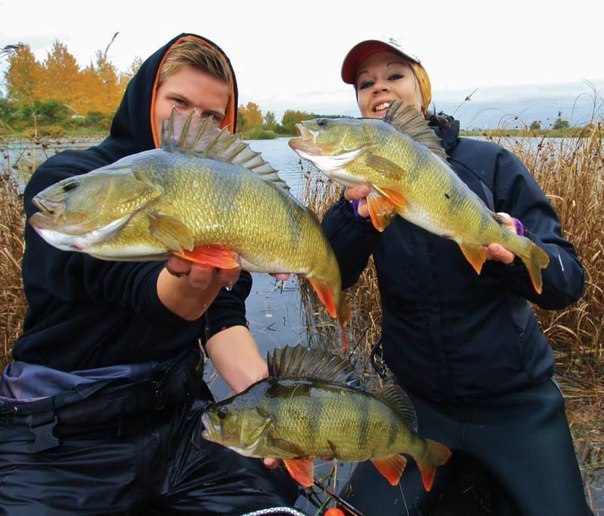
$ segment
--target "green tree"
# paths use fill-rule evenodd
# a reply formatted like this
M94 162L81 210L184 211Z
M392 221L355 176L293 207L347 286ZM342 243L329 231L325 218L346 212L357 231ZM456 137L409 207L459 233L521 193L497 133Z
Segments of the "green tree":
M563 119L559 116L554 122L552 129L564 129L570 127L570 125L568 121Z
M284 133L292 135L296 133L295 126L296 123L306 120L311 119L317 117L313 114L309 113L300 111L290 110L286 110L283 115L281 124L283 128Z
M529 127L530 130L540 130L541 128L541 122L539 121L532 121Z
M273 112L269 111L265 114L263 127L268 130L276 131L278 127L278 123L277 123L275 114Z

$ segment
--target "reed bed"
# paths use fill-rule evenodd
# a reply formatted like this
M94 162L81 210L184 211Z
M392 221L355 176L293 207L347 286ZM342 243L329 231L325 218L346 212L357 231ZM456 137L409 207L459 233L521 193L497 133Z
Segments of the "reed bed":
M499 137L496 141L520 157L544 191L557 211L561 221L563 234L574 244L586 271L586 286L584 295L578 302L563 310L551 311L535 308L540 324L555 352L557 363L557 375L565 394L571 427L584 474L604 471L604 432L602 422L604 403L604 198L604 127L592 124L578 139L541 139ZM348 354L356 363L359 370L372 382L382 383L391 381L391 377L379 378L370 361L371 349L379 338L381 310L374 265L371 261L357 283L344 292L354 314L347 330L351 344ZM325 314L312 291L304 282L300 282L301 302L307 327L312 329L308 339L316 345L326 346L339 353L338 327ZM312 208L320 218L341 193L341 188L328 180L311 165L303 162L304 185L303 202Z
M22 203L22 196L19 188L17 176L8 168L8 156L2 155L3 165L0 177L0 367L9 360L11 348L21 328L22 321L26 306L25 297L23 293L20 265L24 249L23 231L24 219Z

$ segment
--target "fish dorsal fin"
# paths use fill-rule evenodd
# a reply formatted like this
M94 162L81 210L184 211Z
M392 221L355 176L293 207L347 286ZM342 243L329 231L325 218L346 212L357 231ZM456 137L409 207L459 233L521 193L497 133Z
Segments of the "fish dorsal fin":
M416 412L413 404L407 395L401 387L397 385L391 385L386 387L375 395L381 399L381 400L402 416L410 427L416 432L417 432L418 425Z
M274 378L281 377L293 377L308 378L353 386L359 386L360 380L351 363L332 353L318 348L308 348L300 345L277 348L267 354L267 362L269 370L269 376Z
M237 135L231 133L225 128L218 128L212 117L199 117L192 111L188 113L181 113L173 108L170 118L162 122L162 133L161 148L167 152L181 152L193 154L202 157L219 160L241 166L253 172L266 181L275 185L288 192L289 187L279 176L277 171L263 159L260 153L255 151Z
M422 117L421 113L413 106L405 104L401 101L395 100L390 105L383 119L398 130L405 133L415 141L426 146L436 155L440 158L446 161L446 154L441 144L440 140L432 128L428 125L428 121Z

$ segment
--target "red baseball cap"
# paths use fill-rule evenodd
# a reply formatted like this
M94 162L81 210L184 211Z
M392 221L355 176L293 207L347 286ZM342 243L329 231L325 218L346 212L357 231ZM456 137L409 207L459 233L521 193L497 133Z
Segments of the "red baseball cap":
M420 64L420 60L412 54L404 51L398 41L393 38L386 38L384 39L372 39L363 41L355 45L348 53L344 59L342 66L341 73L342 80L348 84L354 84L356 77L356 72L358 67L367 57L378 52L389 51L399 55L410 61Z

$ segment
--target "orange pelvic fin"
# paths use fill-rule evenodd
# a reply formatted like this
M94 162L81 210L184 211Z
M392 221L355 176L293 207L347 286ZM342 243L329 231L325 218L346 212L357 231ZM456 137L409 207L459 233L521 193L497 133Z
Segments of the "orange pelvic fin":
M344 350L346 350L348 346L348 340L345 330L345 326L351 316L351 311L349 305L342 299L340 302L339 306L336 306L336 300L335 295L328 283L315 277L309 277L308 280L321 302L325 307L330 316L337 319L340 327L342 344Z
M472 266L479 275L483 265L486 259L486 252L482 245L470 244L462 243L459 244L462 252L467 260Z
M404 470L407 462L407 460L403 455L397 454L388 456L370 459L380 474L386 478L390 484L394 486L397 485Z
M388 225L393 216L396 215L396 208L404 203L402 196L397 192L385 190L384 189L383 194L372 192L367 196L367 205L371 221L374 227L379 231L383 231Z
M437 467L446 463L451 455L450 449L441 443L427 438L427 448L425 454L421 457L414 457L417 463L420 473L423 485L426 491L430 491L435 477Z
M193 262L211 267L215 267L223 269L231 269L240 266L235 257L235 253L229 248L225 246L213 245L204 245L202 246L198 246L190 251L175 252L174 254Z
M291 477L304 487L309 487L313 486L314 480L313 472L314 474L313 457L307 457L303 458L298 458L284 459L284 464Z

